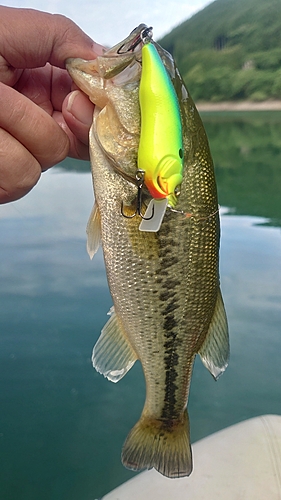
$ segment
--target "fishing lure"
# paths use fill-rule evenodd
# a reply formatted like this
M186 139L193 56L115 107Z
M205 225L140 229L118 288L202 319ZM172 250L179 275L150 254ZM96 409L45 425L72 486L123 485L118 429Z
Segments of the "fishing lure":
M142 71L139 92L139 97L141 116L141 128L138 155L138 169L145 172L144 177L144 182L153 198L156 199L167 198L170 206L175 207L177 199L174 190L182 183L183 157L182 130L179 105L176 93L170 77L155 46L148 36L143 36L142 59Z

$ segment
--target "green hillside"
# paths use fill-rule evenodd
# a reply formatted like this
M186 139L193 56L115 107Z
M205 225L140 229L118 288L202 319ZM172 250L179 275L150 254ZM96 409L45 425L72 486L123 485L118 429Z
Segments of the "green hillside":
M281 0L217 0L191 18L180 25L158 42L171 53L174 57L192 96L195 100L214 101L250 99L260 101L267 99L281 99Z

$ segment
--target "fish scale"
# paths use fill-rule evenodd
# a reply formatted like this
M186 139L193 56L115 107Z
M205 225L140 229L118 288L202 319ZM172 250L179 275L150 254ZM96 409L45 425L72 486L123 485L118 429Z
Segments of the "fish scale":
M96 369L111 381L116 382L122 378L138 359L142 363L146 385L146 398L141 417L127 437L122 452L122 460L125 466L134 470L154 467L165 476L173 478L189 475L192 469L192 460L189 436L189 421L186 409L194 360L197 352L214 378L218 378L227 366L229 350L227 322L219 284L219 219L216 188L213 165L205 132L201 120L170 55L150 40L160 56L152 60L166 67L159 74L169 74L179 102L184 155L182 181L177 193L171 193L172 205L167 208L160 229L156 232L140 231L141 214L151 197L145 186L138 188L136 179L138 148L141 124L138 91L142 71L141 60L143 43L141 34L150 32L141 24L129 37L92 62L75 59L67 60L67 68L75 83L87 93L96 106L90 134L90 150L95 200L95 205L88 223L88 248L92 257L102 241L108 282L115 307L93 351L93 363ZM135 210L139 188L142 195L141 206ZM142 81L149 86L149 78ZM149 147L153 149L153 141L149 141Z

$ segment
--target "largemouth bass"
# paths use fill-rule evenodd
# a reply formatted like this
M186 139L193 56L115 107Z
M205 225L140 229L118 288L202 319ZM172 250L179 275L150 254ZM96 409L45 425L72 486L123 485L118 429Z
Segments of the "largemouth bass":
M220 234L217 196L213 165L205 132L196 108L187 91L171 56L152 40L150 30L144 25L140 25L127 38L95 60L68 59L67 68L76 85L84 91L95 105L93 123L90 132L90 149L95 203L88 225L88 250L92 258L102 242L109 286L115 307L94 348L92 360L96 370L115 383L125 375L137 359L141 361L146 383L146 399L140 419L129 433L122 451L122 462L128 468L136 470L153 467L165 476L173 478L190 475L192 468L192 457L190 444L187 405L193 365L197 353L216 380L227 366L229 351L227 320L219 285L219 244ZM159 169L155 158L163 145L163 155L174 158ZM176 128L165 137L165 144L170 142L168 154L160 137L172 122ZM166 202L160 218L160 227L153 227L159 204ZM140 80L149 92L140 95ZM150 109L153 125L148 133L149 115ZM148 56L151 72L147 73L145 60ZM151 213L147 215L146 206L152 204ZM145 227L140 231L141 221ZM177 136L177 127L182 128Z

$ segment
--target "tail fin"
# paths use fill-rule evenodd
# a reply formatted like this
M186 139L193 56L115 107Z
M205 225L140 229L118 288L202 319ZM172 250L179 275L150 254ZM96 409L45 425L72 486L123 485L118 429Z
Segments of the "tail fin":
M189 436L189 424L187 411L185 411L182 421L175 422L171 425L167 425L167 422L142 416L130 432L125 442L122 452L122 461L124 466L135 471L154 468L163 475L170 478L177 478L189 475L192 471L192 457Z

